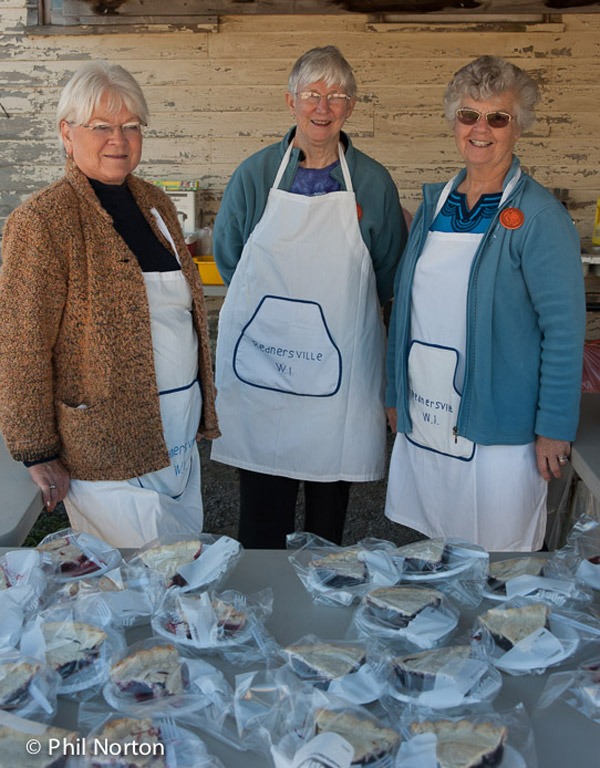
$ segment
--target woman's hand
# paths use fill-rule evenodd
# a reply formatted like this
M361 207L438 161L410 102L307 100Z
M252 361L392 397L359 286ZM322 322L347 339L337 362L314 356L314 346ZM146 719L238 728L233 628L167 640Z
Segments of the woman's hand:
M62 463L60 459L53 459L53 460L31 466L28 469L31 476L35 484L41 489L44 506L48 512L52 512L58 502L63 500L67 493L70 481L70 477L69 473Z
M570 442L548 438L541 436L537 436L536 443L536 451L538 468L544 480L549 481L553 475L559 479L562 475L561 468L564 468L568 462L568 458L570 454Z
M394 407L386 407L385 409L388 423L393 434L396 434L397 430L397 409Z

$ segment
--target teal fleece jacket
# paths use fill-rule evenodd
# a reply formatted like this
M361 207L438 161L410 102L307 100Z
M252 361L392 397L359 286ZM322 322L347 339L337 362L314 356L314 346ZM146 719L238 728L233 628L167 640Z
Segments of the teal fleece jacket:
M579 238L568 213L552 194L523 172L514 189L493 218L472 262L467 297L467 332L464 388L456 424L457 434L480 444L527 444L538 436L568 441L574 440L578 423L585 321L585 298ZM398 431L408 433L412 428L408 407L407 360L410 343L411 288L415 266L421 252L444 184L424 185L424 198L413 222L408 243L397 275L388 346L386 405L397 408ZM500 223L502 209L518 208L524 213L523 225L516 229L507 229ZM504 187L519 171L519 160L514 156ZM453 181L456 190L467 172L463 169Z
M391 297L397 264L407 239L407 229L399 201L396 187L388 171L380 164L355 148L345 133L341 137L357 201L362 213L359 224L363 240L372 258L379 298L382 304ZM280 142L267 147L248 158L237 168L228 184L215 222L213 241L215 261L225 284L229 284L239 261L245 244L264 212L270 190L282 159L296 131L293 127ZM301 150L294 148L279 189L290 190L300 161ZM341 183L341 189L346 189L339 164L330 174Z

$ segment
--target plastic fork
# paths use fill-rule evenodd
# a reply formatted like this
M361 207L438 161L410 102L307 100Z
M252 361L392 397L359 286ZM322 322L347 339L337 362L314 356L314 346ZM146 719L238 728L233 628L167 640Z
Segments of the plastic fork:
M162 740L165 747L165 759L167 768L176 768L177 762L175 747L175 743L180 740L181 736L177 725L174 719L170 717L163 717L158 722L160 729Z

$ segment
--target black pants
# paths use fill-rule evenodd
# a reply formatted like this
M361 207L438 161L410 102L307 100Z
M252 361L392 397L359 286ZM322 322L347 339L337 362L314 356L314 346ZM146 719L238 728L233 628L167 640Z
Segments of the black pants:
M301 481L290 478L268 475L240 469L240 518L238 539L245 548L285 549L286 534L294 532L296 502ZM337 544L341 543L351 483L346 481L328 482L304 481L305 517L304 530L318 535Z

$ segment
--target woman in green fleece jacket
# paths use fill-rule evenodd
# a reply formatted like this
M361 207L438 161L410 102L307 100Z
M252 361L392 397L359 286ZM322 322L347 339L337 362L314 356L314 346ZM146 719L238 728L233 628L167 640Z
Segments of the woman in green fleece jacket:
M223 435L213 446L212 458L239 468L241 493L240 540L247 547L284 548L287 534L293 531L299 481L305 484L305 529L337 543L341 540L351 481L378 480L385 472L385 419L382 395L384 346L381 305L391 297L395 270L408 233L393 180L382 166L355 148L342 129L356 103L356 83L349 64L335 47L308 50L294 65L289 78L286 104L296 124L280 142L264 149L243 162L230 180L215 224L214 248L217 265L229 289L219 322L216 371L218 395L217 408Z

